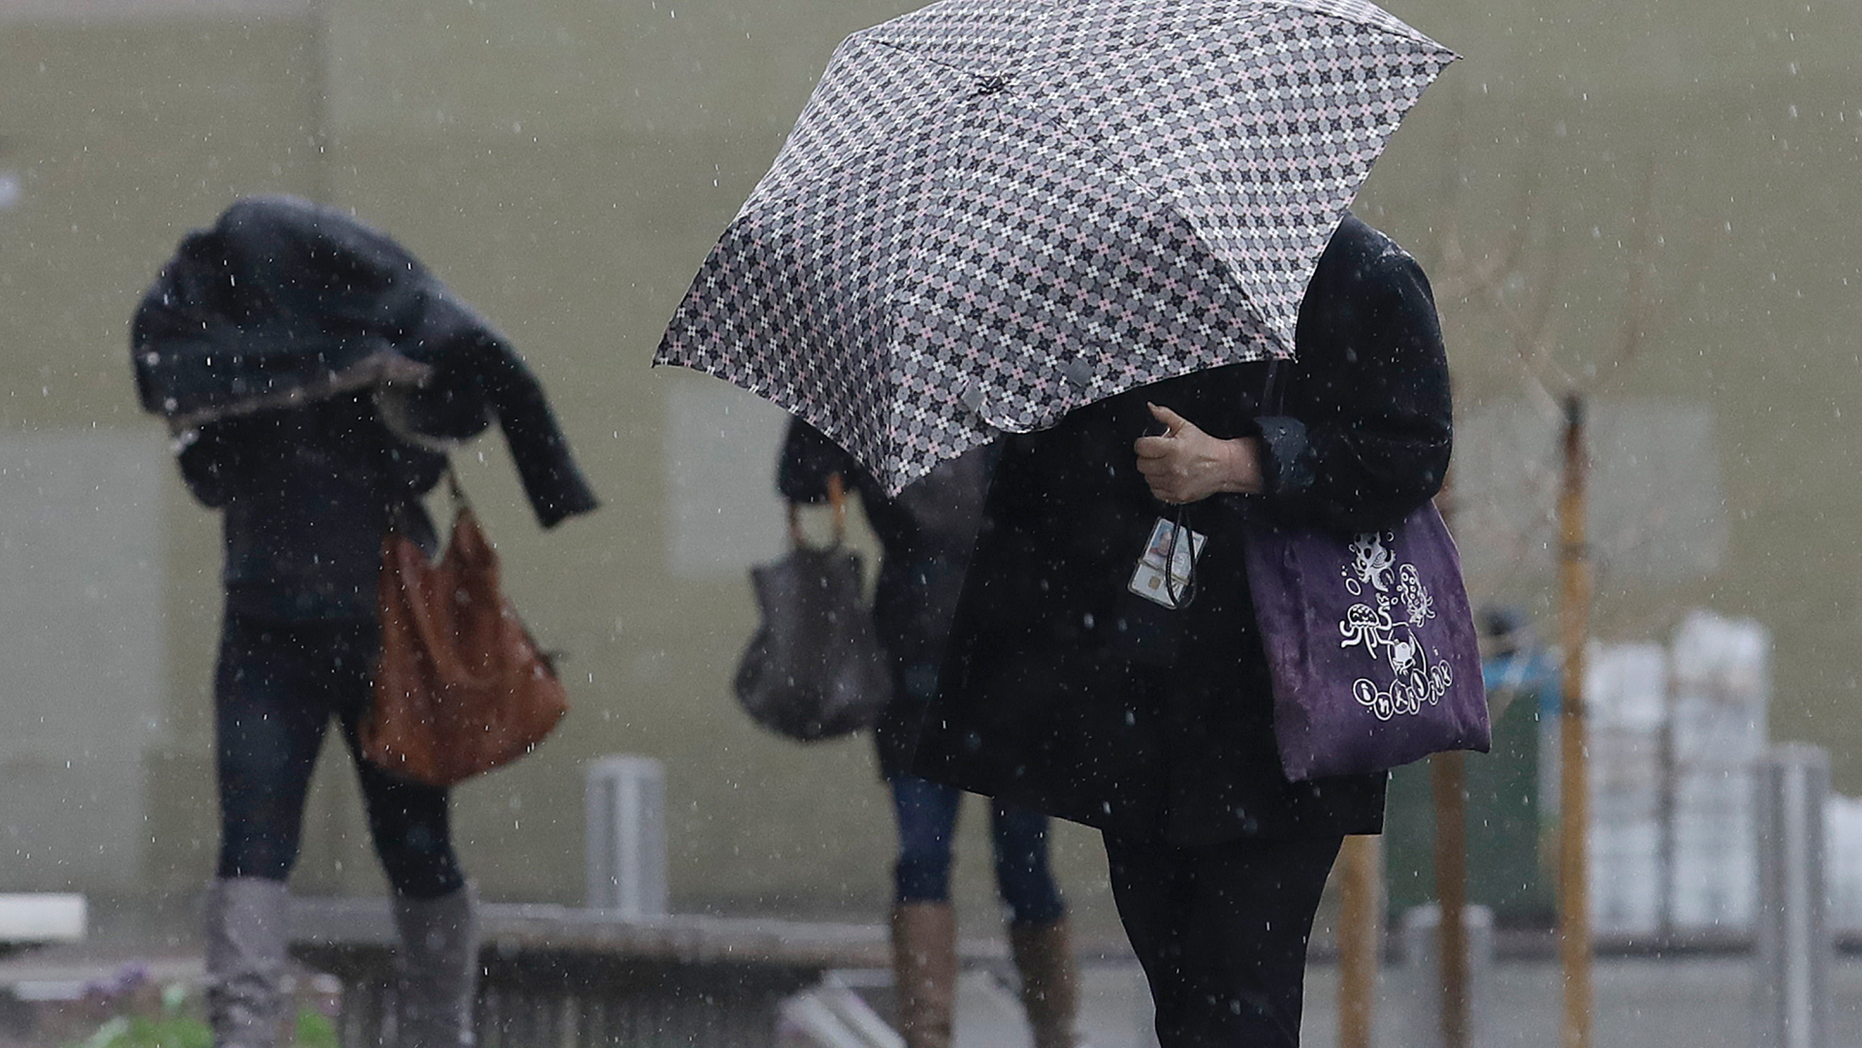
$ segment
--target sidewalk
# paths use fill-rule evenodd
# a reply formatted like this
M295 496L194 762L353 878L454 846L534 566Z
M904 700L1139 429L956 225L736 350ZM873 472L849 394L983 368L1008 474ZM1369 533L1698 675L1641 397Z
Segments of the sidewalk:
M1594 1048L1749 1048L1753 1045L1751 964L1743 957L1700 957L1675 959L1598 958L1593 972ZM1493 966L1485 1012L1476 1015L1475 1048L1558 1048L1562 1005L1558 964L1548 960L1506 960ZM1145 1048L1156 1043L1149 1033L1149 998L1135 963L1089 964L1083 971L1082 1029L1092 1048ZM960 988L957 1048L1028 1048L1028 1039L1012 996L985 973L971 973ZM1842 957L1831 967L1831 1004L1827 1048L1862 1045L1862 958ZM1415 973L1398 964L1383 969L1375 1019L1379 1048L1410 1048L1427 1042L1412 1038L1407 1004L1414 998ZM1321 963L1309 971L1302 1042L1308 1048L1332 1048L1337 1045L1337 969Z
M1598 958L1593 969L1594 1048L1750 1048L1754 1043L1752 965L1744 956L1668 958ZM1503 960L1494 965L1485 1014L1477 1014L1474 1044L1482 1048L1557 1048L1562 1007L1561 972L1555 960ZM1862 1044L1862 959L1844 956L1831 965L1830 1029L1824 1044L1831 1048ZM1329 1048L1337 1043L1336 969L1330 965L1312 969L1308 979L1304 1044ZM1397 965L1384 969L1378 1003L1377 1024L1383 1048L1405 1048L1404 1007L1415 983L1414 974Z
M1696 956L1666 959L1601 957L1594 967L1595 1048L1751 1048L1751 963L1740 956ZM1476 1013L1476 1048L1557 1048L1561 1003L1558 965L1547 959L1502 959L1488 975L1486 1009ZM155 981L198 979L199 958L185 953L137 957L96 945L46 948L0 959L0 984L24 998L64 996L88 982L110 979L125 963L144 963ZM1149 997L1136 964L1114 957L1087 958L1083 968L1081 1027L1091 1048L1151 1048ZM1029 1040L1005 963L990 962L967 969L960 984L956 1048L1028 1048ZM1844 955L1832 965L1829 1048L1862 1044L1862 957ZM1412 1048L1406 1004L1417 997L1416 973L1398 963L1383 967L1376 1019L1380 1048ZM1337 1043L1337 971L1330 963L1318 963L1309 971L1303 1041L1308 1048L1333 1048Z

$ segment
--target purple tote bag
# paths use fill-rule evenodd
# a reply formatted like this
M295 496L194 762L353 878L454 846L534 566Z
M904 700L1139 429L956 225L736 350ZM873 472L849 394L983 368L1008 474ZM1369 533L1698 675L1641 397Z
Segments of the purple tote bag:
M1385 770L1449 749L1489 750L1490 730L1477 639L1455 545L1432 502L1392 529L1343 538L1319 531L1286 527L1251 513L1243 543L1250 587L1272 679L1276 738L1285 773L1293 781Z

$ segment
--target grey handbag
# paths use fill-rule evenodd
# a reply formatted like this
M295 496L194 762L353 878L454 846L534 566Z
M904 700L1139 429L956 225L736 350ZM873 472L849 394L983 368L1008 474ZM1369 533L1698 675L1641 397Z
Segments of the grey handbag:
M834 509L834 538L827 546L810 546L803 538L794 506L790 507L791 550L779 560L753 568L751 574L761 614L761 625L742 653L735 679L735 692L741 705L758 724L784 737L806 742L836 738L874 725L891 697L891 680L870 609L862 594L862 558L844 546L844 492L838 476L830 478L830 500Z

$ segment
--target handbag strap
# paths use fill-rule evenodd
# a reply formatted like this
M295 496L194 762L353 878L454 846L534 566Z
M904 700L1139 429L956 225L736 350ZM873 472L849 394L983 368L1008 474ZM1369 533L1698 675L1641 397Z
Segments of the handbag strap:
M471 505L449 457L444 468L444 474L448 487L449 494L455 516L461 511L471 509Z
M388 509L388 525L391 532L406 536L410 533L407 526L411 507L417 503L418 496L403 493L391 500ZM471 504L449 458L444 465L443 473L455 519L462 510L471 509Z
M1284 410L1285 382L1281 367L1282 361L1276 358L1267 361L1267 373L1264 381L1261 402L1262 411L1277 414Z
M845 536L846 502L845 484L841 473L835 472L828 475L826 485L828 500L832 510L833 533L830 548L842 546ZM801 526L800 513L800 503L791 501L787 508L789 529L792 547L799 548L808 545Z

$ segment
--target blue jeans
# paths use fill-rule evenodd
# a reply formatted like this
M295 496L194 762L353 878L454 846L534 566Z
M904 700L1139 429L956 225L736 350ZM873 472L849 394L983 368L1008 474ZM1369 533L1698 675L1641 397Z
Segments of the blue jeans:
M371 698L371 665L379 648L378 629L373 622L271 623L229 612L225 620L215 690L217 771L222 832L217 876L285 880L297 860L307 789L329 723L335 721L356 766L373 843L395 894L424 899L449 894L465 884L450 841L447 790L392 777L358 755L357 728Z
M889 780L898 822L899 854L895 870L896 902L948 902L953 833L963 793L958 789L902 774ZM1046 834L1048 818L1034 811L997 805L993 809L992 836L998 889L1014 924L1042 924L1059 920L1066 908L1049 867Z

